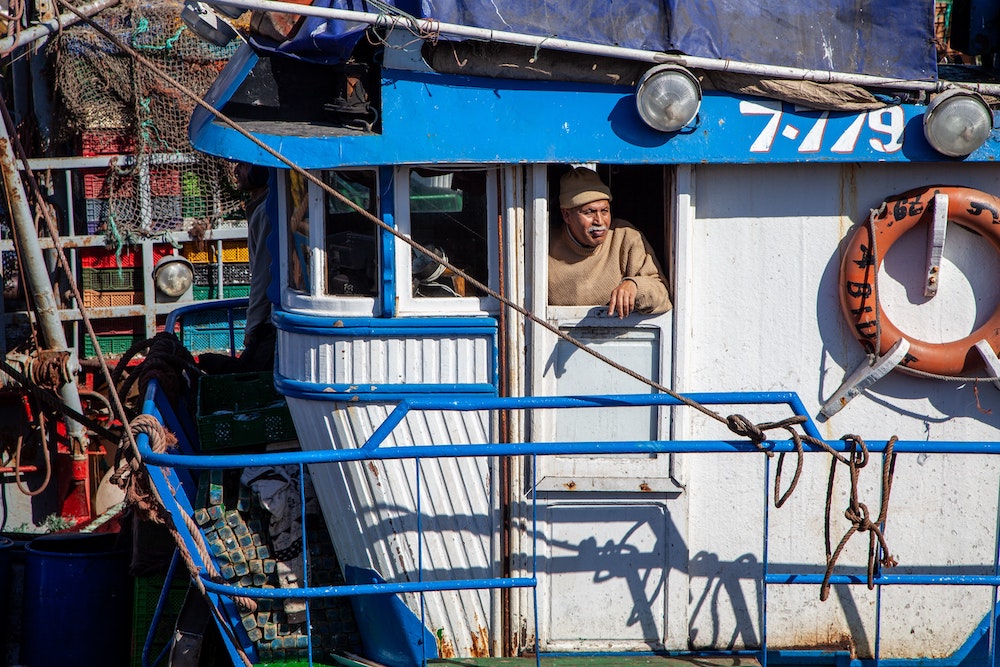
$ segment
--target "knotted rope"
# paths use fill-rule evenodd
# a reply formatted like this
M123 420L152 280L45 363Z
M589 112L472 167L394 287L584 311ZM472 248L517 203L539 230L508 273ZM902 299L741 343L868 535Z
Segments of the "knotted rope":
M860 471L868 464L870 457L866 443L858 435L848 434L840 439L852 446L847 456L833 449L823 440L798 432L793 426L806 422L805 416L794 416L781 421L755 424L742 415L734 414L726 418L727 426L736 434L747 438L770 458L775 454L763 447L768 429L782 428L790 434L797 456L795 472L787 490L782 494L780 490L785 453L779 455L775 473L774 504L778 509L785 503L795 489L800 478L804 461L804 441L831 454L831 466L827 489L825 521L826 551L826 569L819 597L823 602L829 597L830 579L837 561L850 538L857 532L869 532L869 549L867 571L867 582L869 589L873 589L876 563L891 568L899 563L891 554L883 530L887 515L895 462L894 444L898 440L895 435L888 441L883 460L881 497L879 516L873 522L867 505L859 501L859 485ZM850 472L849 504L844 513L851 525L834 551L830 546L831 516L836 468L838 463L846 465Z
M126 502L135 508L142 518L167 526L174 538L177 548L191 575L192 580L203 595L208 594L201 579L200 568L196 565L182 537L169 519L162 502L155 495L149 484L149 478L141 464L141 454L129 445L127 439L123 439L117 452L115 470L110 480L126 491ZM151 450L156 453L162 453L176 446L177 438L171 433L152 415L140 414L132 420L130 425L133 435L146 434L149 439ZM176 503L176 489L171 488L175 504L191 536L204 567L207 578L216 583L226 583L215 565L203 535L193 518ZM254 599L242 596L232 596L241 609L248 612L256 611L257 605Z

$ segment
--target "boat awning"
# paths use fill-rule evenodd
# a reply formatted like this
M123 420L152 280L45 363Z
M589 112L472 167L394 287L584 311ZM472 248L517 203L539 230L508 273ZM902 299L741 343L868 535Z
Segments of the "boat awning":
M445 23L645 50L681 53L692 56L913 80L934 80L937 75L934 36L934 3L923 0L806 0L791 3L775 0L628 0L580 2L557 0L392 0L384 3L418 19L433 19ZM300 58L328 64L343 62L366 31L366 24L303 16L288 40L281 42L255 36L254 46ZM372 12L374 6L357 0L313 0L312 5L337 9Z

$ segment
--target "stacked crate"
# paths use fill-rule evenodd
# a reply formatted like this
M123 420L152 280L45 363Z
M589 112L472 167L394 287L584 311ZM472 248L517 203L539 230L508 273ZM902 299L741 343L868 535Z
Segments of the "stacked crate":
M140 317L102 318L93 322L94 331L103 356L108 357L118 357L123 355L136 343L146 339L144 320ZM83 352L82 357L87 358L96 356L96 347L88 334L84 331L80 334L83 340L81 348Z
M129 228L144 226L139 194L137 189L138 173L116 174L110 167L80 169L85 200L87 234L101 233L114 213L116 224ZM177 167L158 166L149 171L149 226L161 228L181 228L181 177Z
M86 248L80 250L81 264L80 287L84 308L101 308L136 305L144 303L143 294L142 265L141 248L134 247L124 250L119 254L104 248ZM172 252L170 244L155 244L153 248L153 263ZM148 267L147 273L151 273L153 267Z
M249 296L250 276L249 251L245 240L227 240L222 242L222 279L220 284L218 250L215 242L189 242L182 245L181 254L192 263L194 270L194 281L193 294L196 301L221 298L240 298Z
M174 626L183 604L189 581L185 571L174 576L161 607L159 621L156 628L151 628L165 581L165 574L141 576L135 577L132 623L132 652L131 667L144 667L143 652L150 630L154 630L150 642L148 664L153 664L155 659L173 639Z
M247 588L275 588L280 586L277 573L282 563L293 557L276 552L270 538L269 527L272 517L263 507L257 495L239 480L240 471L211 470L202 472L196 499L194 518L226 584ZM240 622L247 636L255 645L262 662L269 664L298 665L310 655L306 624L285 612L283 600L262 598L257 600L256 612L242 611ZM309 604L314 655L328 655L335 651L360 652L361 644L356 619L349 599L345 597L313 598ZM310 512L306 517L306 536L309 562L308 583L312 586L337 586L345 584L333 545L321 516Z
M233 354L243 349L246 323L246 309L237 309L233 315L232 330L233 334L231 338L228 310L224 309L188 313L180 320L181 335L180 339L186 348L193 353L210 352Z
M135 134L123 128L108 128L106 129L87 129L81 132L78 137L78 155L85 156L118 155L134 154L137 147Z

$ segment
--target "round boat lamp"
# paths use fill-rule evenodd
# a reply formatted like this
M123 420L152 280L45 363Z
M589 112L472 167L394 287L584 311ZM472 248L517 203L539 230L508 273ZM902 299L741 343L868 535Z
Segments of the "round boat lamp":
M154 284L157 290L167 297L175 298L181 296L190 289L193 283L193 266L186 258L174 255L169 255L159 260L154 268L153 275Z
M690 123L696 116L701 105L702 93L700 85L694 75L686 69L677 65L663 64L650 69L640 78L636 93L636 104L639 115L648 126L662 132L676 132Z
M942 154L953 157L967 156L982 146L991 133L993 125L992 111L982 96L975 92L955 87L946 90L933 97L924 115L924 135L933 148Z

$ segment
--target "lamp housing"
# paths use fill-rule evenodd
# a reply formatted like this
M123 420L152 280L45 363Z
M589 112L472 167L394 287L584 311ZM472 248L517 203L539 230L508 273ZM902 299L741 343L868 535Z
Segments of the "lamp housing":
M158 293L172 299L179 298L192 288L194 276L193 265L186 258L176 255L167 255L159 260L155 266L152 274L154 285Z
M951 87L933 97L926 110L923 123L925 137L931 146L937 151L947 156L962 157L969 155L983 145L991 133L994 121L992 111L983 97L976 92L958 87Z
M680 66L672 64L660 64L646 71L639 80L636 92L636 103L638 112L643 121L650 127L661 132L676 132L694 120L699 110L702 98L702 90L697 78L688 70Z

